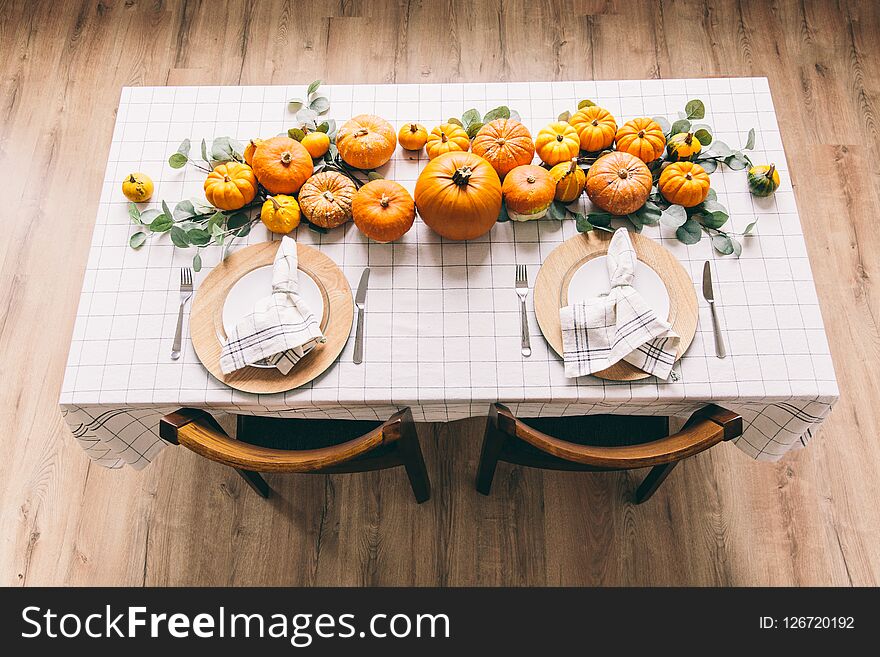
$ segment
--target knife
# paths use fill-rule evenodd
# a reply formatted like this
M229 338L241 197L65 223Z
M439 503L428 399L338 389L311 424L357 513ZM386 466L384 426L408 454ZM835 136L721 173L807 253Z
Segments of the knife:
M716 356L722 359L726 357L726 350L721 331L720 322L717 314L712 279L710 262L706 260L703 270L703 295L710 306L715 340Z
M358 310L356 332L353 362L359 365L363 360L363 339L365 306L370 270L369 268L365 268L362 273L355 297L355 304Z

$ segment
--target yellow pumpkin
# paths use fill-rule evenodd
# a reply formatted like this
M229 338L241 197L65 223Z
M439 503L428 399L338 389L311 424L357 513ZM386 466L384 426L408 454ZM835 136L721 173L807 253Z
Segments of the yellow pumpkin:
M556 184L555 199L564 203L570 203L579 197L584 189L586 179L586 175L582 169L578 166L577 157L573 157L569 162L563 162L556 165L550 170L550 174Z
M260 216L262 222L272 233L286 234L298 227L301 216L299 205L294 197L285 195L277 195L269 196L262 206Z
M257 138L249 140L249 141L244 150L243 156L246 163L251 166L253 165L253 157L257 147L261 144L263 140Z
M605 109L594 105L578 110L568 121L577 132L580 140L581 151L596 152L609 148L613 143L617 130L617 125L613 116Z
M649 118L637 118L625 123L616 133L617 150L628 153L637 157L646 163L652 162L660 157L664 152L666 141L662 128L653 120Z
M154 190L154 185L152 179L144 173L132 173L122 182L122 190L125 197L132 202L139 203L147 201L151 198Z
M313 159L322 158L327 152L330 145L330 138L326 133L319 131L315 131L307 133L300 143L305 147Z
M374 169L384 164L390 160L396 147L397 141L395 131L389 122L376 115L363 114L354 117L345 123L337 132L336 143L339 153L343 160L352 167L365 170Z
M444 123L434 128L427 137L426 148L429 159L433 159L440 155L448 152L463 151L468 151L471 143L466 131L462 127L452 123Z
M556 184L548 171L542 167L535 165L521 165L511 170L505 178L502 187L502 191L508 215L513 221L524 221L538 219L544 216L554 199L556 188Z
M398 133L398 141L404 150L414 151L418 151L426 145L428 138L428 134L426 129L423 125L416 123L407 123L402 127Z
M334 228L347 222L352 216L352 203L356 188L354 182L343 174L336 171L322 171L309 178L303 185L299 193L299 203L302 211L310 223L323 228Z
M238 210L255 199L257 188L257 180L251 167L246 164L231 161L226 163L220 164L209 173L204 184L204 189L207 200L213 206L222 210Z
M698 138L690 131L685 133L679 133L671 137L667 144L667 152L671 161L687 160L700 153L702 145Z
M690 162L679 162L667 165L661 173L657 186L663 197L671 203L687 207L693 207L703 202L707 197L710 186L709 174L698 164Z
M580 140L576 131L568 122L558 121L550 124L539 131L535 141L535 150L541 160L550 166L569 161L577 156L580 150Z
M513 119L495 119L481 127L475 137L472 144L472 151L487 160L495 169L502 180L509 171L518 166L530 164L534 155L535 147L528 129L521 123Z
M413 198L403 186L394 181L382 179L369 182L359 189L354 197L352 207L353 221L360 231L370 239L379 242L389 242L399 239L413 226L415 214L415 206Z

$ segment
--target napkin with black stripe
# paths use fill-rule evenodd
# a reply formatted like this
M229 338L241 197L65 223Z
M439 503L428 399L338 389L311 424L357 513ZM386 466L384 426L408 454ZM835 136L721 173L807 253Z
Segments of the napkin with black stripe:
M296 242L286 235L281 241L274 261L272 288L269 295L257 301L253 311L238 322L222 347L220 362L222 373L227 374L249 365L266 362L276 367L285 376L300 359L325 340L320 328L320 318L314 315L300 296L298 263Z
M670 324L659 317L632 285L635 274L636 254L627 230L621 227L613 235L606 258L611 286L608 293L561 308L560 312L563 340L565 373L567 377L577 377L603 370L622 360L649 374L667 380L674 364L680 337L672 331Z

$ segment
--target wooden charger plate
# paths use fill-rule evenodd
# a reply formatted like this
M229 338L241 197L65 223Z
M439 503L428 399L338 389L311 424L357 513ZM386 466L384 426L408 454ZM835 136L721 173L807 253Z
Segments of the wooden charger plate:
M223 307L229 291L240 278L258 268L273 264L280 241L252 245L231 254L208 274L197 290L191 311L190 328L193 345L198 357L212 375L230 387L246 392L268 394L288 391L310 382L322 373L336 360L346 344L351 329L354 306L350 287L343 273L331 259L313 247L297 244L298 266L300 272L310 276L318 285L324 300L324 312L320 325L326 340L298 362L286 376L274 368L247 367L227 375L220 370L221 339L225 338L223 323Z
M541 331L553 350L562 358L563 346L559 310L567 304L568 288L573 275L587 260L607 254L612 235L604 231L594 230L568 239L551 252L539 270L534 289L534 298L536 314ZM654 270L666 285L670 300L669 322L674 330L681 338L676 360L688 349L695 334L698 317L698 303L691 277L674 255L655 241L636 233L629 233L638 259ZM623 360L606 369L593 374L600 378L618 381L633 381L651 376Z

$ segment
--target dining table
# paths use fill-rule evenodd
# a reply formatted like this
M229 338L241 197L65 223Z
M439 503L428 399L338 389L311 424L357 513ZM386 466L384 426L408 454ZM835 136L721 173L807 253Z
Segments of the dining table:
M203 195L204 174L192 168L174 169L167 162L182 140L230 136L242 141L284 133L296 123L287 101L304 95L305 85L126 87L122 89L60 397L61 411L74 436L90 458L105 466L143 468L154 460L166 444L158 434L159 418L182 407L205 409L221 419L225 413L282 417L383 420L407 406L419 422L445 422L486 415L490 404L501 401L520 417L620 414L683 417L711 402L742 415L745 431L733 442L750 458L771 462L808 443L838 397L838 389L768 79L740 78L331 85L320 87L338 124L360 113L378 114L398 127L414 120L430 128L473 107L483 112L503 104L517 111L532 134L586 98L608 109L620 122L636 116L675 116L690 98L702 99L715 138L739 146L754 127L753 162L774 162L781 177L781 187L767 199L750 195L745 172L722 167L710 177L719 201L730 210L730 229L738 233L757 220L754 234L742 238L741 256L723 256L713 250L709 237L685 246L666 225L645 226L641 233L665 246L691 275L700 305L696 336L666 382L653 377L635 381L611 381L591 376L566 378L562 359L547 345L534 316L534 294L526 298L532 355L521 355L519 299L514 288L516 265L524 265L531 283L549 252L578 233L574 220L501 221L485 236L462 243L441 238L419 219L402 239L386 244L371 242L351 223L322 234L302 225L292 234L299 243L315 247L339 265L354 291L365 267L370 267L363 363L354 363L354 331L336 362L311 383L279 394L255 394L232 389L208 373L192 347L186 317L181 356L170 358L178 316L180 268L190 266L194 250L175 247L166 235L156 236L136 250L128 245L134 228L120 184L131 171L145 172L155 180L155 194L147 207ZM398 148L379 174L397 181L412 192L427 155ZM702 271L708 259L714 275L716 307L729 355L717 358L710 307L702 297ZM222 258L221 247L202 248L202 269L193 274L194 291ZM258 223L238 246L277 238Z

